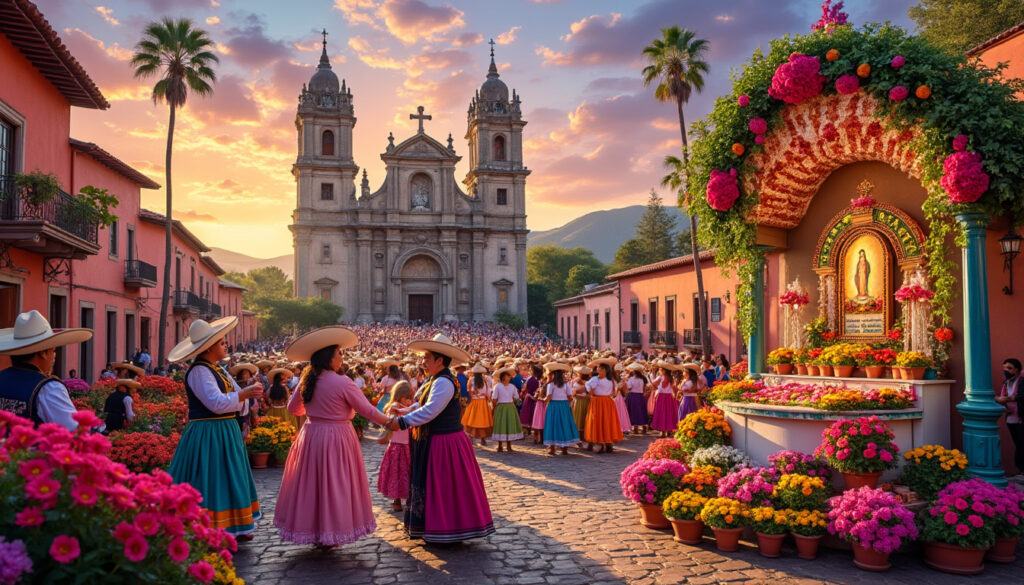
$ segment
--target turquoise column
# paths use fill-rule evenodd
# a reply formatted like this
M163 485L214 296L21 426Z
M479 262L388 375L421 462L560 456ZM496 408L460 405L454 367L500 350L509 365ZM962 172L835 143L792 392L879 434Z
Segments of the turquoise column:
M756 315L755 327L748 339L748 376L753 379L760 379L762 372L766 371L766 363L765 342L766 336L764 271L766 263L766 254L772 247L756 245L757 256L755 261L756 276L751 288L751 294L753 298Z
M955 216L966 230L966 244L962 253L963 277L964 351L965 373L965 400L956 406L964 419L963 441L965 453L969 462L968 471L971 476L981 478L999 487L1006 487L1007 481L1002 466L998 422L1006 409L995 402L991 371L991 356L985 244L987 217L980 213L962 213Z

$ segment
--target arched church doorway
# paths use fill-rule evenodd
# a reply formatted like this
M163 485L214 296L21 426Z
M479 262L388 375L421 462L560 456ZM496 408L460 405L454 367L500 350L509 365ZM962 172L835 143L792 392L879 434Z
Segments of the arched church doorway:
M426 255L417 255L408 259L402 267L401 272L401 284L402 296L405 306L405 319L409 321L434 322L436 315L440 314L441 267L436 260Z

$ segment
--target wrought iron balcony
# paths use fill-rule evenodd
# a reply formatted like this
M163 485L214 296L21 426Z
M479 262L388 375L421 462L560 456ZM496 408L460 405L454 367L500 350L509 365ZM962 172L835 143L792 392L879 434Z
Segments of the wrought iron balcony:
M204 300L191 291L183 290L174 291L173 300L173 309L175 312L194 313L198 313L202 312Z
M622 341L624 345L637 346L642 346L642 339L641 332L637 331L623 331L622 335L623 337Z
M663 348L675 348L677 344L677 333L674 331L650 331L649 341L651 346Z
M133 287L144 287L151 288L157 286L157 270L156 266L137 260L126 260L125 267L124 282L126 286Z
M0 176L0 240L16 247L50 256L59 256L80 259L99 253L98 236L101 222L95 210L66 192L60 191L49 201L34 203L19 190L11 176Z
M702 331L699 329L687 329L683 331L683 344L687 346L702 346L702 336L701 338Z
M216 318L220 318L222 315L222 307L218 304L210 302L209 305L209 313L211 317Z

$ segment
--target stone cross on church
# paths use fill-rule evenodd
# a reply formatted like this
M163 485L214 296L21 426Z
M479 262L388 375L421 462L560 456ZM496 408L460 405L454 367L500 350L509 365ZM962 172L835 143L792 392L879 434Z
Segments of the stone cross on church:
M418 114L410 114L410 119L415 119L419 121L418 134L424 134L424 120L432 120L432 115L425 115L424 112L425 108L422 106L418 106L417 110Z

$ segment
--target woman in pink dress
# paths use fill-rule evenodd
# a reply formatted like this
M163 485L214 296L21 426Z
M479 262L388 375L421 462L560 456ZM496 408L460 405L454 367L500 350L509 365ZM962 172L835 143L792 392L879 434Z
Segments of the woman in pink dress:
M362 451L351 421L355 412L378 424L385 425L392 419L377 411L349 377L336 374L343 361L341 350L355 345L358 340L355 333L344 327L334 326L320 329L299 337L285 351L289 360L310 362L288 404L288 410L295 416L308 416L294 442L286 462L276 507L274 523L283 540L326 548L353 542L373 532L376 527Z
M655 430L660 431L662 438L668 437L669 433L675 432L678 422L678 403L675 397L677 390L670 372L676 366L662 361L659 365L659 377L652 382L656 390L656 402L651 427Z

